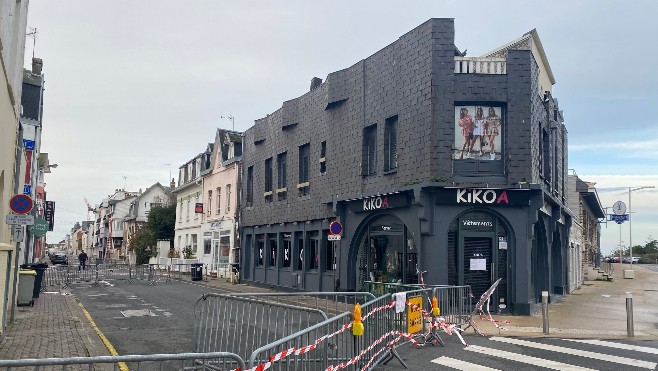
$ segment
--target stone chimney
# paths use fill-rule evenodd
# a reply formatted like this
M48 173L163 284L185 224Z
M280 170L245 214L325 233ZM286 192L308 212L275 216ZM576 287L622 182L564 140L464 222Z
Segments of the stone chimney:
M322 84L322 79L318 78L319 77L314 77L311 81L310 91L316 88Z
M41 58L32 57L32 73L36 75L41 75L42 73L43 62Z
M176 188L176 184L174 178L172 178L170 182L170 189L173 190Z

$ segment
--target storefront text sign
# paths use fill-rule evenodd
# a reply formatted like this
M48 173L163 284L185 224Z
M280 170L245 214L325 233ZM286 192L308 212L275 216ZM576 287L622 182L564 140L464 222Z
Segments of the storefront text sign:
M509 204L506 190L498 191L494 190L472 189L459 189L457 192L457 203L482 204L502 204Z
M405 193L397 193L396 194L376 195L378 196L367 197L352 204L351 209L357 212L374 211L393 208L403 207L411 205L410 204Z
M443 204L475 205L490 206L523 206L528 205L533 194L530 190L494 189L480 189L458 188L446 188L436 191L436 199L438 203Z

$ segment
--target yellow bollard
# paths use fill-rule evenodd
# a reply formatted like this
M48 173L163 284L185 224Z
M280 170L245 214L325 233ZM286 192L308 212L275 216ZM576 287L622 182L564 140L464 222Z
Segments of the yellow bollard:
M361 307L359 303L358 302L355 306L353 316L352 332L354 336L362 336L364 333L364 326L361 320Z
M435 317L440 315L440 310L438 306L438 301L436 297L433 297L432 300L432 313Z

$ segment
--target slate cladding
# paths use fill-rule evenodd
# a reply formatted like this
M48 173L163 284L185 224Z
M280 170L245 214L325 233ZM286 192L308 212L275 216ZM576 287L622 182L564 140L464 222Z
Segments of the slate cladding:
M433 183L438 186L483 187L511 188L522 182L541 184L545 191L558 197L565 197L567 169L566 132L555 99L538 93L538 65L530 50L506 50L507 74L455 74L455 32L453 19L430 19L371 56L347 68L329 74L324 82L300 97L284 102L280 109L258 120L245 132L242 195L247 193L246 175L248 167L253 167L253 205L248 207L242 202L241 227L289 222L334 218L333 201L374 195L402 189L410 189L409 185ZM505 107L506 123L501 137L504 142L504 158L501 171L496 174L455 174L451 154L455 133L455 104L497 103ZM276 184L276 157L283 152L287 152L287 199L267 202L264 196L264 166L266 158L274 158L274 184ZM361 175L363 128L377 124L377 144L376 173L365 177ZM397 146L398 170L384 173L384 121L395 116L398 120ZM309 195L298 196L299 147L310 142ZM543 131L547 131L555 145L550 152L550 161L542 161L541 144ZM320 151L322 141L326 141L326 173L320 173ZM546 181L539 162L551 163L551 181Z

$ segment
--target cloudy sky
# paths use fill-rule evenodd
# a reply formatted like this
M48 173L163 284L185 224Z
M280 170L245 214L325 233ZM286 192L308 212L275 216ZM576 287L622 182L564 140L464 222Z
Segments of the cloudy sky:
M225 117L233 116L236 130L244 131L256 120L280 108L282 102L306 93L312 77L321 77L357 63L430 18L455 18L457 47L475 57L537 28L557 82L552 90L564 112L570 143L569 166L584 180L596 182L604 207L620 200L629 203L628 187L658 186L658 79L657 71L658 1L621 1L381 1L236 1L196 0L182 1L30 0L28 26L38 29L34 54L43 59L46 82L42 148L58 166L46 179L48 198L57 202L55 231L48 234L48 243L62 240L76 221L87 220L85 197L94 205L118 188L143 189L157 182L167 183L170 172L176 177L178 167L201 151L213 140L216 127L231 129L233 122ZM658 239L658 190L632 191L632 244L643 243L651 235ZM630 239L629 223L602 225L602 251L607 252ZM28 39L26 67L32 55L32 39Z

